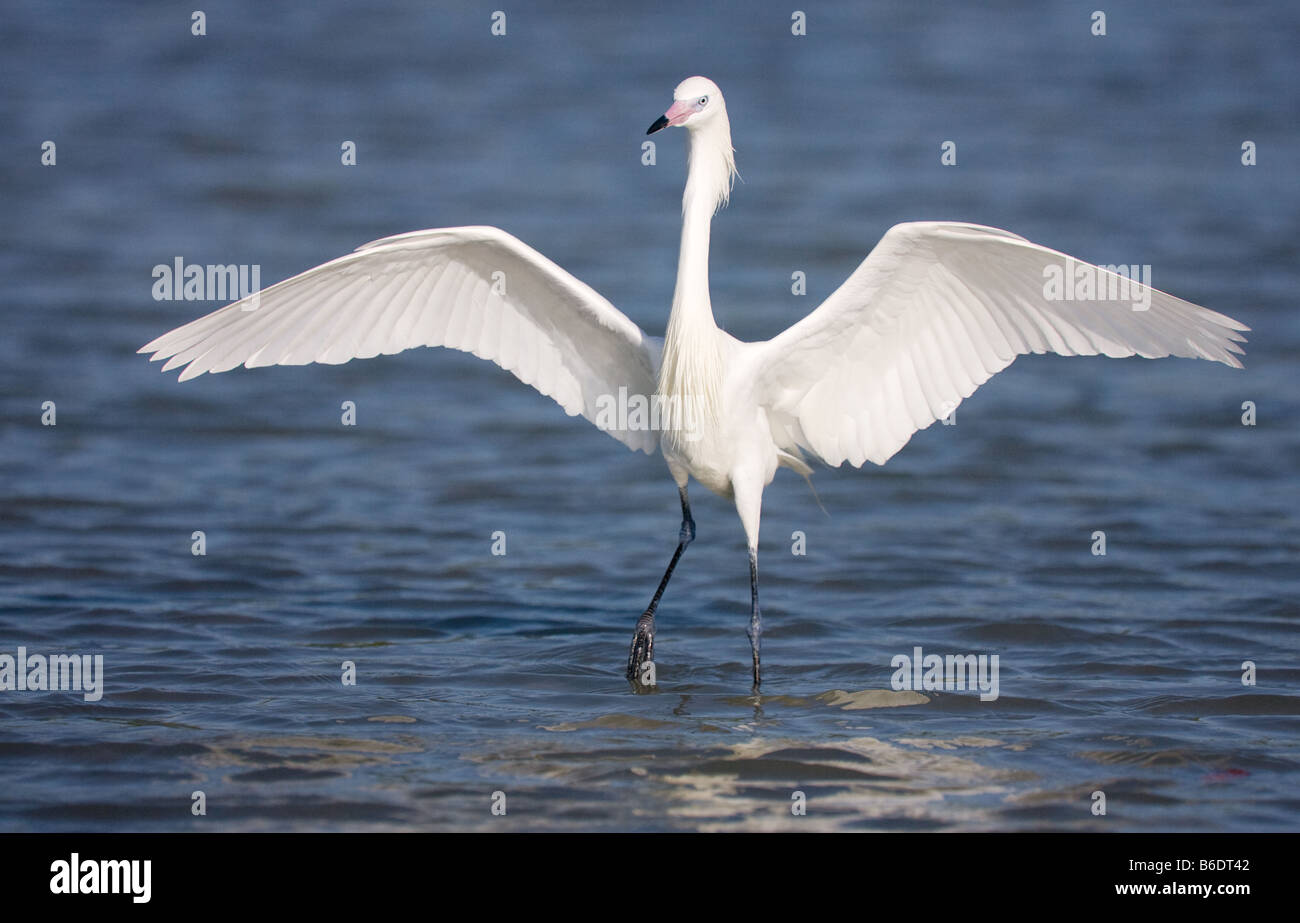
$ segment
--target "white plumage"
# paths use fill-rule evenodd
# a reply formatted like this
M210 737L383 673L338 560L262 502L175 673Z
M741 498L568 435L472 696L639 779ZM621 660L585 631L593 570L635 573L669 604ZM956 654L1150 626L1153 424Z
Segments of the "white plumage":
M559 403L567 413L598 422L601 402L624 393L692 403L692 429L603 428L630 448L663 452L681 494L683 521L678 548L633 638L627 675L638 680L653 651L655 608L681 553L695 535L685 488L690 477L734 501L748 537L751 574L751 641L755 686L759 680L760 614L757 599L757 546L762 493L780 465L808 474L805 451L831 465L887 462L915 433L951 412L982 383L1024 353L1205 358L1238 367L1244 324L1125 278L1129 300L1048 298L1045 277L1084 269L1103 281L1112 274L998 229L953 222L916 222L893 226L849 279L812 313L768 342L740 343L715 324L707 285L711 216L727 199L735 169L725 102L715 83L695 76L676 87L674 104L649 130L681 125L689 129L690 153L677 281L665 339L648 336L602 296L514 237L494 227L469 227L418 231L378 240L165 334L140 349L188 379L233 368L342 362L424 346L448 346L493 361Z
M1205 358L1239 368L1243 326L1233 319L1121 277L1114 282L1150 299L1144 310L1134 310L1132 300L1049 300L1044 297L1045 269L1059 266L1062 276L1087 265L1006 231L976 225L945 222L913 222L893 226L859 268L813 313L753 351L758 396L776 427L829 464L885 463L919 430L944 417L979 386L1022 354L1050 352L1066 356L1085 355ZM1098 276L1111 275L1107 270L1086 266Z
M595 422L596 398L626 385L631 393L652 393L661 340L648 336L594 290L512 236L494 227L465 227L412 232L375 241L171 331L141 348L156 360L168 357L164 372L182 366L181 381L242 366L337 364L421 346L448 346L494 362L553 399L570 415L580 414ZM652 453L658 445L651 432L610 432L630 447Z

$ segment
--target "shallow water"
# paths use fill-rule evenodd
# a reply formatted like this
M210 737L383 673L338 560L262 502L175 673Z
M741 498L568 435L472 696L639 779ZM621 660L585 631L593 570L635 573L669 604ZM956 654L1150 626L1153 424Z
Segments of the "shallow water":
M102 653L105 694L0 692L0 826L7 830L466 829L1293 830L1300 826L1296 378L1298 253L1296 8L1283 3L1108 4L1108 36L1093 37L1077 9L904 3L896 13L830 2L811 10L807 37L790 36L788 6L664 4L634 15L595 4L538 4L509 14L507 37L492 39L485 9L317 2L293 13L238 2L208 9L208 36L192 38L185 15L109 4L12 6L0 36L5 334L0 341L0 652ZM600 290L650 332L661 333L672 288L685 150L678 134L658 135L657 166L640 165L641 137L683 75L711 74L726 90L743 182L715 223L712 279L718 320L743 339L768 337L814 307L898 219L955 218L1001 226L1097 263L1152 263L1155 284L1251 325L1246 371L1189 361L1023 358L960 407L957 425L924 430L885 468L817 472L822 511L802 481L785 471L766 493L762 555L766 671L761 698L749 695L748 578L740 526L727 502L695 490L699 539L684 556L658 617L658 692L634 696L621 675L632 628L673 548L678 498L661 461L631 453L494 367L457 353L423 350L341 366L242 370L178 385L133 350L216 304L153 301L151 267L172 261L260 264L264 286L380 236L421 227L482 223L504 226ZM890 659L913 651L1000 656L1000 694L892 691ZM957 140L958 166L939 166L939 144ZM339 166L343 139L358 141L358 166ZM1242 139L1259 143L1259 166L1240 165ZM38 164L44 139L57 140L57 167ZM808 297L790 295L792 271L808 273ZM56 402L57 426L40 426L42 402ZM339 425L345 400L356 402L358 426ZM1258 685L1242 686L1242 661L1258 664ZM808 816L790 815L794 790L807 794ZM357 664L358 685L340 684L341 662ZM1242 402L1256 402L1258 425L1241 426ZM491 816L492 792L506 792L508 815ZM1107 556L1090 554L1094 530L1107 532ZM207 555L191 555L192 531L206 532ZM207 793L207 816L190 814L196 790ZM490 554L495 531L507 533L507 555Z

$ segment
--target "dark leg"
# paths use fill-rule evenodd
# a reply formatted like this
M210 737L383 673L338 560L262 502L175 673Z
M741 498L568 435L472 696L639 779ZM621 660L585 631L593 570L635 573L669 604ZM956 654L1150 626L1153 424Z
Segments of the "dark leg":
M695 537L695 524L691 515L686 488L680 486L679 491L682 509L682 521L678 544L658 587L648 607L638 620L631 643L626 676L629 680L636 681L645 662L653 660L654 628L654 617L657 607L682 553Z
M750 625L747 633L751 641L751 647L753 663L753 681L754 691L758 690L760 683L760 653L761 631L761 614L758 601L757 559L757 549L751 548L749 552L750 575L751 581L751 616Z

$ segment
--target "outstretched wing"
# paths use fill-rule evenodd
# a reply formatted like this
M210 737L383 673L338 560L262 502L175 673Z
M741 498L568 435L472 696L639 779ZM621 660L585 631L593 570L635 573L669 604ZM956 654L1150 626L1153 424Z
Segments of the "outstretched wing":
M829 464L885 463L919 430L946 416L975 389L1022 354L1052 352L1064 355L1086 355L1205 358L1240 368L1242 323L995 228L960 223L919 222L894 225L849 279L810 315L751 352L757 399L766 408L776 442L788 449L805 448ZM1053 279L1062 294L1089 272L1095 287L1091 298L1054 298ZM1114 299L1110 286L1129 297Z
M580 414L596 424L602 396L617 396L620 388L648 396L654 392L661 340L649 336L597 292L510 234L493 227L462 227L411 232L375 241L162 335L139 350L155 360L168 359L162 371L184 366L179 380L234 368L319 363L336 364L422 346L448 346L492 361L556 401L570 415ZM605 430L632 449L654 452L658 439L652 431Z

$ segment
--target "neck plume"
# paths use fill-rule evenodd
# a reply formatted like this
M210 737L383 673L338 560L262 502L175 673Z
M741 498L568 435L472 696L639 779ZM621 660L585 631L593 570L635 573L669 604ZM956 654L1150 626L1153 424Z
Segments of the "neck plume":
M714 213L728 201L733 177L736 172L728 122L724 111L707 127L690 133L688 177L683 195L683 227L680 246L677 282L674 294L672 320L678 318L688 306L697 308L712 321L708 282L708 264L711 220Z
M705 410L716 406L719 386L720 339L710 302L708 271L711 220L715 211L727 202L735 169L728 124L724 112L711 125L690 134L689 171L683 198L683 221L676 286L662 356L659 379L660 393L694 401Z

